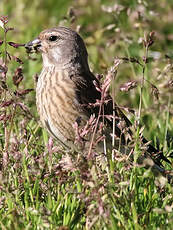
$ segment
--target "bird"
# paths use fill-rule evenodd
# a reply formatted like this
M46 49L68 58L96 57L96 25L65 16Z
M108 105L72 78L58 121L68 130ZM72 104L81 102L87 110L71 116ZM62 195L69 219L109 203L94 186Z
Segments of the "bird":
M34 52L42 54L43 65L36 87L36 103L41 122L53 138L57 140L62 146L79 151L83 152L78 149L78 145L75 141L76 132L75 131L74 124L80 127L85 126L91 117L92 116L97 117L99 113L99 106L91 106L102 100L102 94L98 89L100 85L100 81L96 77L91 71L88 62L88 53L84 42L81 36L75 31L70 28L59 26L42 31L37 38L25 44L25 46L27 53L32 53ZM114 101L110 94L106 94L105 102L102 106L102 111L104 111L105 129L106 140L110 143L110 131L114 128L116 142L123 147L130 145L130 137L134 136L131 128L132 124L119 106ZM149 144L145 137L142 137L141 140L146 149L145 152L153 161L159 171L164 172L162 165L162 161L170 162L164 155L162 151ZM123 127L125 126L127 132L123 132L123 129L119 123L123 123ZM114 114L115 123L113 120L112 115Z

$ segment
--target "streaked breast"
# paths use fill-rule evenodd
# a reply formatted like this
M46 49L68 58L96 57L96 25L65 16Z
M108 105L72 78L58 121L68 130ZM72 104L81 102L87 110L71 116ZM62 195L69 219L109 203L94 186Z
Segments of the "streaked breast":
M43 69L39 77L36 89L36 101L38 112L40 116L41 121L51 134L55 137L63 142L70 140L74 141L75 135L73 125L79 117L86 119L84 115L81 111L80 106L76 99L75 89L75 85L68 75L68 71L56 69L53 65L52 67L47 67Z

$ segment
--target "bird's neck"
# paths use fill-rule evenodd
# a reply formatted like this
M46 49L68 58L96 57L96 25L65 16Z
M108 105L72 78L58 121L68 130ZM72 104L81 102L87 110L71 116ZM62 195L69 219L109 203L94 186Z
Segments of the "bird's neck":
M56 67L56 69L71 71L79 74L85 72L89 72L89 68L88 63L85 59L84 61L80 58L74 58L74 57L70 59L64 58L66 59L61 58L55 59L57 60L50 59L46 56L48 55L42 55L43 61L43 66L46 68L51 68Z

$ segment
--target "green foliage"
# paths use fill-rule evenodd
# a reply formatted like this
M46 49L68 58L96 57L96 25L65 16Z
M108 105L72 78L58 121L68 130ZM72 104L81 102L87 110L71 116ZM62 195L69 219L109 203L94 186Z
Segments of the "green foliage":
M127 156L116 154L114 160L108 158L109 164L100 166L94 159L88 161L72 155L70 159L63 150L51 143L45 131L40 128L39 121L35 105L35 93L31 92L18 96L16 92L35 88L33 76L41 70L41 57L34 61L29 59L23 47L15 48L7 45L7 51L22 60L24 64L19 63L14 60L7 62L8 69L5 86L4 78L0 76L0 160L0 229L126 229L172 229L173 221L173 187L161 176L156 178L150 170L138 167L135 162L130 162ZM119 67L117 76L113 85L115 98L119 105L136 110L136 116L131 115L131 120L135 121L139 110L141 125L145 126L144 132L145 136L152 140L154 145L158 144L163 148L166 155L171 154L173 146L173 120L172 93L173 61L171 52L173 45L172 9L173 5L172 1L148 1L143 0L139 1L87 0L51 0L47 1L39 0L21 0L11 1L5 0L0 2L1 15L8 15L9 21L7 26L15 28L7 33L7 41L25 43L36 37L43 29L60 25L70 26L74 29L80 29L80 33L87 45L90 64L93 72L106 74L108 69L113 66L115 57L127 58ZM156 32L154 44L149 48L147 55L143 41L152 30ZM22 66L24 78L18 86L14 85L13 77L17 68ZM138 87L126 92L120 91L121 85L132 80L137 81ZM0 67L5 60L5 47L3 43L0 47ZM13 102L9 106L3 104L11 100L19 103L16 107ZM4 40L4 31L0 26L0 40ZM141 81L145 78L143 88L141 94ZM134 61L129 58L136 58L143 66ZM141 67L145 66L144 76ZM144 55L149 59L144 60ZM165 165L170 170L171 166Z

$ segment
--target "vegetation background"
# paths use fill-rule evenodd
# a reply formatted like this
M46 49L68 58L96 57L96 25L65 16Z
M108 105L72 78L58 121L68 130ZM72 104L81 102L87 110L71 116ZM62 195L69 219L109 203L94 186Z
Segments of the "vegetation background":
M40 127L39 120L35 105L35 92L30 90L35 87L34 79L41 69L41 57L37 57L37 60L30 60L23 47L16 48L4 43L0 42L1 57L0 62L1 69L0 83L0 160L0 229L153 229L172 229L173 223L173 188L164 178L155 178L149 169L140 168L128 161L126 157L120 156L114 161L110 162L110 167L103 170L93 163L83 168L66 158L62 168L62 150L57 151L57 146L50 141L46 132ZM80 32L86 43L89 55L89 62L93 72L106 75L109 68L114 65L115 57L126 58L124 62L119 66L118 73L113 84L115 95L115 99L121 106L135 110L136 116L141 109L140 122L145 126L144 135L156 145L163 149L165 155L170 156L173 148L173 99L172 95L173 89L173 0L150 1L146 0L113 0L51 0L47 1L41 0L17 0L13 1L3 0L0 4L0 16L8 15L8 26L15 29L7 32L7 42L26 43L36 37L44 29L60 25L68 26ZM147 53L143 42L151 31L155 31L155 40ZM145 66L145 77L144 86L141 94L142 69L137 60ZM126 82L137 82L137 87L129 91ZM4 30L0 26L0 41L4 40ZM4 60L9 68L4 79ZM168 170L172 169L172 165L164 165ZM142 108L139 108L140 98L142 102ZM130 119L135 121L135 116L131 115ZM21 82L15 82L20 77ZM11 55L6 55L6 50ZM147 55L147 63L144 58Z

